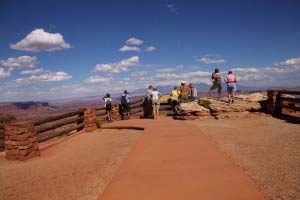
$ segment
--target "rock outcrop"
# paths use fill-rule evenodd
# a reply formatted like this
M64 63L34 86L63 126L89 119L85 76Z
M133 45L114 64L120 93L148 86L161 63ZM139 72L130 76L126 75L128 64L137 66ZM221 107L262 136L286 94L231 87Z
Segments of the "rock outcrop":
M178 107L178 116L173 117L176 119L182 119L182 120L199 118L205 116L212 116L217 119L226 118L233 116L237 116L237 114L243 114L250 112L256 112L261 111L264 107L264 103L267 98L266 94L260 93L256 93L252 94L246 94L236 95L234 103L230 104L227 97L225 97L219 100L215 100L210 98L203 98L199 101L195 101L187 103L181 103Z

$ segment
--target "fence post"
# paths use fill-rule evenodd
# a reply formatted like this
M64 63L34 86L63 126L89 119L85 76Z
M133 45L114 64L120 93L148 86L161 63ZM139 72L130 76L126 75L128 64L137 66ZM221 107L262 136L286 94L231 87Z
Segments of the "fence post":
M281 115L282 111L281 101L280 99L282 92L274 90L268 90L267 93L268 98L267 101L267 113L271 114L276 116Z
M84 131L89 132L91 132L97 129L96 120L96 112L94 108L86 108L84 111Z
M38 156L40 156L40 153L38 144L38 140L35 126L32 124L20 123L16 123L14 124L8 124L4 125L5 133L5 150L6 156L5 154L6 159L11 160L21 160L21 161Z

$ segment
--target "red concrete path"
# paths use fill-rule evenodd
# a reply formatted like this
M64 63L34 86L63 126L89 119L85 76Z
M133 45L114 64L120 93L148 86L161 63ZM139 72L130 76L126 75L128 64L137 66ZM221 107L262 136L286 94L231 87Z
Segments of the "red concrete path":
M175 121L169 118L162 118L156 121L154 120L130 120L112 123L105 126L128 125L133 126L133 125L145 127L144 131L130 152L114 177L100 198L102 200L175 200L179 199L184 200L262 200L263 198L249 178L241 171L225 153L219 151L214 144L205 136L201 134L199 128L189 124L179 121Z

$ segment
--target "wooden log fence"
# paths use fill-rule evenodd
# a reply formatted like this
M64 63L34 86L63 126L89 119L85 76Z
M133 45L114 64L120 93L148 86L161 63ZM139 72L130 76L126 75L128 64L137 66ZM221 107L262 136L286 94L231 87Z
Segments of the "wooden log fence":
M288 109L294 111L300 111L300 91L277 90L276 90L268 90L267 93L268 97L267 102L267 113L277 116L279 116L282 114L282 110L283 108Z
M41 142L57 137L65 135L69 135L79 131L83 129L85 130L86 123L89 123L95 119L100 120L104 123L106 122L106 114L104 106L99 106L92 108L87 108L90 110L94 110L94 113L92 117L90 112L86 115L86 109L78 109L78 110L62 114L45 118L31 123L35 129L34 129L37 136L37 141ZM143 109L142 105L143 99L141 98L135 98L137 99L132 99L131 104L131 108L130 117L140 117L143 113ZM0 149L4 150L5 146L5 131L3 127L0 127ZM122 118L119 114L119 104L114 104L113 107L114 120L119 120ZM167 110L169 109L167 104L162 103L162 110Z
M5 145L5 135L4 130L1 126L0 128L0 152L3 151L4 151Z

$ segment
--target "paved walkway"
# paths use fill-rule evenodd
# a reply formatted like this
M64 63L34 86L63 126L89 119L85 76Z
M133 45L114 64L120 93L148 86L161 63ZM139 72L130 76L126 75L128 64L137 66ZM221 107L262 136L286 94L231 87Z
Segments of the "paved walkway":
M158 120L127 120L104 125L109 126L126 125L131 126L138 125L144 127L144 131L105 190L100 199L105 200L197 200L262 200L263 198L249 178L242 172L225 153L219 151L214 143L208 138L201 133L200 129L195 126L179 121L175 121L169 118L162 118Z

